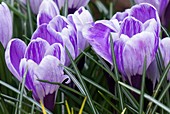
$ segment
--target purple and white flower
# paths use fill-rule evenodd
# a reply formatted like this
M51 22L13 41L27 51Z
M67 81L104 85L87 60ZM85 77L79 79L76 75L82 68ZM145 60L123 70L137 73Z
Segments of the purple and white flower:
M73 59L75 59L79 54L80 53L79 50L80 49L84 50L86 48L87 44L87 42L82 35L81 28L87 23L89 23L93 21L93 20L89 12L82 7L77 11L74 13L76 14L68 15L68 18L58 15L53 18L49 23L45 23L39 26L32 36L31 40L32 39L35 39L39 37L48 41L51 46L54 43L59 43L64 47L66 46L69 50L71 54ZM71 63L67 55L66 57L66 61L65 65L69 65ZM83 17L87 16L86 17L86 18Z
M18 39L12 39L9 43L6 50L5 54L5 58L7 66L13 75L14 75L21 83L25 72L27 71L25 85L27 89L33 92L33 96L35 100L43 102L46 108L53 110L54 106L54 104L59 86L46 83L43 83L37 80L46 80L50 82L57 82L61 83L67 79L66 83L69 83L69 78L66 74L65 76L63 70L65 68L61 65L65 63L65 53L64 49L61 44L56 43L52 45L51 45L46 41L40 38L35 39L37 40L31 40L31 41L28 46L22 41Z
M159 40L160 26L160 22L158 14L156 10L152 5L145 3L137 5L136 5L122 13L116 13L111 20L107 20L97 21L96 22L86 26L83 30L83 34L86 39L87 39L94 50L95 52L107 61L112 65L112 59L110 45L110 35L111 33L113 39L114 45L114 50L118 69L126 79L128 79L131 83L131 77L134 76L138 75L142 75L142 73L145 55L147 58L147 64L146 62L147 68L148 68L151 63L154 59L157 51Z
M12 17L9 9L7 5L3 2L0 4L0 16L1 14L0 21L0 30L1 28L0 33L0 37L1 35L0 40L0 41L5 49L7 45L7 44L12 37L12 33L13 29L12 24Z

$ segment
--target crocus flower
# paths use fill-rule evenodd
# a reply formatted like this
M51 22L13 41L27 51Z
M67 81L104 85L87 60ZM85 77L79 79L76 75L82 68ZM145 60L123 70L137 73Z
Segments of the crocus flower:
M162 57L164 64L165 68L167 66L170 61L170 49L169 51L170 47L170 44L169 46L170 40L170 38L168 37L163 39L162 39L160 43L160 49ZM169 71L167 77L170 82L170 73Z
M76 33L77 37L77 42L78 50L78 55L80 52L79 48L80 49L84 50L88 45L88 43L84 37L83 37L82 33L82 29L86 24L94 22L93 21L93 19L89 11L84 8L85 7L81 7L73 14L68 15L68 19L74 27L76 31L77 35Z
M40 5L41 4L43 0L30 0L29 3L30 1L30 6L32 11L34 14L38 14L39 9ZM27 2L27 0L21 0L21 3L22 1L25 5Z
M49 23L49 21L51 21L54 16L55 18L55 16L60 14L59 11L58 7L57 6L53 0L46 0L42 1L42 2L39 8L39 12L37 18L37 24L38 26L44 23Z
M60 64L64 64L65 60L64 48L59 44L55 43L56 44L51 45L46 41L40 38L39 38L35 40L31 40L31 41L27 47L25 43L19 39L12 39L9 43L6 50L5 55L6 63L9 69L14 76L15 76L21 83L25 72L27 71L26 76L26 80L25 85L28 90L32 91L34 99L38 101L39 102L40 101L44 103L45 107L51 110L53 110L54 106L54 104L59 86L46 83L43 83L37 80L46 80L50 82L57 82L61 83L67 79L68 79L66 83L69 83L69 77L66 75L64 75L63 68L64 67Z
M1 14L0 21L0 25L1 31L0 29L0 34L1 38L0 36L0 41L5 49L6 47L6 46L9 41L12 37L12 28L13 30L12 25L12 17L9 9L7 5L3 2L0 4L0 16Z
M133 0L136 1L134 2L138 4L141 3L147 3L151 4L156 8L158 12L160 17L164 14L166 8L169 2L169 0Z
M72 14L82 6L86 6L90 0L68 0L68 13L71 14ZM64 6L65 2L65 0L54 0L59 8L60 9Z
M142 75L143 65L145 56L147 57L147 61L146 65L148 69L148 67L154 59L156 51L157 51L159 39L160 25L160 21L156 9L152 6L146 3L136 5L122 13L118 12L120 13L115 14L111 20L106 20L98 21L89 25L85 26L83 30L83 35L89 42L96 53L102 57L112 65L112 59L110 45L110 35L111 33L113 39L114 45L114 50L118 69L124 77L124 78L129 80L130 84L131 82L132 84L131 79L133 76Z
M63 45L64 47L66 46L71 54L73 59L75 59L79 54L79 48L83 50L87 46L87 42L83 37L81 31L81 29L85 24L93 21L91 16L89 12L82 7L72 15L69 15L68 18L58 15L53 18L49 23L45 23L39 26L32 36L32 39L35 39L39 37L44 39L49 42L50 46L51 45L54 43L59 43ZM67 55L65 65L69 65L71 63ZM88 16L85 18L83 17Z

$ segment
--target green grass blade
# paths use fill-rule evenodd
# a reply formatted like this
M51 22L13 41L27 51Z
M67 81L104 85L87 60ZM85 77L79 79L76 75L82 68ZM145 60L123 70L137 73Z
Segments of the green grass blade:
M46 80L38 80L38 81L51 84L58 85L63 88L74 93L75 93L80 96L85 97L85 96L78 91L76 91L76 90L69 87L61 83L55 82L50 82Z
M104 70L116 81L117 79L116 78L111 71L107 69L101 64L94 59L91 55L86 53L87 52L81 51L83 54L89 58L99 66Z
M120 110L114 105L113 104L109 99L104 96L106 95L104 95L99 91L98 90L99 93L104 99L109 105L110 103L110 107L111 106L118 112L116 113L120 113Z
M30 34L33 34L34 29L33 28L32 18L31 13L30 4L30 0L26 0L27 2L27 6L28 18L30 29Z
M146 58L148 57L145 56L143 68L142 82L141 90L140 99L140 103L139 114L142 114L143 112L144 98L144 92L145 84L146 70Z
M170 113L170 108L169 108L160 102L149 95L145 93L144 94L144 98L145 98L154 103L169 113ZM140 95L141 93L142 92L137 89L124 83L119 81L118 83L123 86L136 93Z
M65 0L63 10L63 14L66 18L68 14L68 0Z
M9 9L13 11L13 13L22 18L26 20L27 18L25 15L20 12L14 7L12 7L9 3L5 2L9 8Z
M132 97L132 95L126 88L122 87L122 91L132 105L136 110L139 110L139 104L134 97L133 95Z
M19 103L19 109L22 109L22 102L24 89L25 85L26 77L28 69L27 67L26 70L24 73L24 75L22 81L21 89ZM19 114L22 112L19 110L18 113Z
M97 88L101 90L106 93L113 98L113 99L118 101L118 98L115 96L110 92L98 84L93 81L89 79L84 76L82 76L83 79Z
M168 83L167 87L164 89L161 95L158 99L158 102L159 100L160 102L165 95L167 91L168 93L168 91L170 87L170 83ZM156 108L157 110L157 105L155 105L152 111L152 114L155 114Z
M170 62L169 62L163 74L164 75L160 77L162 77L157 85L156 89L155 89L153 94L153 98L157 98L155 97L157 96L160 89L164 81L167 77L168 71L169 73L170 66ZM152 106L152 102L150 103L149 104L148 108L146 112L149 113L150 110Z
M67 48L66 46L66 51L68 55L73 66L73 68L74 68L79 80L80 80L80 84L81 83L84 90L86 94L87 98L89 102L89 106L90 105L92 109L94 114L97 114L97 111L92 102L92 100L88 90L85 83L84 84L84 80L83 80L79 71L72 58L70 53Z
M124 109L123 99L122 94L121 88L119 84L118 83L119 79L120 81L119 77L118 70L117 68L115 55L114 50L114 46L112 37L110 34L110 43L111 47L112 57L114 69L115 75L117 79L116 84L117 84L118 94L119 99L120 103L121 111L125 110Z
M33 103L31 110L31 114L34 114L35 105Z
M108 109L104 107L100 104L94 101L94 103L98 108L99 110L103 112L104 110L104 112L108 114L112 114L114 113L108 110ZM104 114L105 113L103 113L103 114Z
M78 88L83 95L85 95L85 92L82 86L72 73L68 70L67 70L66 66L64 70L67 74L68 74L71 79Z
M21 94L21 92L12 86L0 80L0 85L2 85L14 92L18 94ZM38 107L41 108L40 104L31 98L23 94L23 97L29 101L34 104ZM46 110L48 114L52 114L47 108Z

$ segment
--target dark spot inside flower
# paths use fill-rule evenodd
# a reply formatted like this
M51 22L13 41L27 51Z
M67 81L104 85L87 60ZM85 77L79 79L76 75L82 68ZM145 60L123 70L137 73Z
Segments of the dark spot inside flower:
M78 9L76 8L69 8L68 10L68 14L74 14L74 12Z

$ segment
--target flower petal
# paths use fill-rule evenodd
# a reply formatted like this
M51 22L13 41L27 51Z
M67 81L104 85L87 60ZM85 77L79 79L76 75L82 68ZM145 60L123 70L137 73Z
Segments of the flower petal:
M19 39L12 39L8 44L5 54L5 58L6 62L8 68L15 77L20 81L22 80L22 77L20 76L19 69L20 62L21 60L24 56L24 55L26 48L26 44L22 41Z
M39 102L41 99L42 101L45 95L45 92L43 87L39 81L37 79L39 78L35 75L34 71L35 73L35 69L38 67L38 63L37 65L34 61L30 60L26 60L26 58L24 58L21 60L20 67L20 72L21 76L24 76L24 74L27 70L25 85L27 89L33 92L33 97Z
M56 43L52 45L47 49L47 50L45 54L45 56L48 55L52 55L58 58L61 62L61 64L63 64L64 66L65 62L65 57L66 53L65 55L65 50L63 46L61 45L62 44Z
M121 42L125 42L125 46L124 46L123 50L121 49L114 55L121 54L120 52L123 51L121 57L122 55L123 62L119 64L122 64L124 70L123 74L124 72L128 77L130 80L130 76L140 75L142 74L144 61L145 55L147 59L146 67L147 69L153 60L155 56L155 40L157 40L154 35L153 33L146 32L142 32L142 33L134 35L131 39L127 40L123 40L121 39L123 38L119 39L123 41ZM117 45L119 44L114 44Z
M0 34L1 38L0 36L0 41L4 47L5 49L7 45L7 44L12 37L12 28L13 30L12 25L12 17L9 9L7 5L6 5L3 1L1 5L0 3L0 16L1 14L0 23Z
M169 51L170 47L170 44L169 46L170 42L170 38L164 38L163 40L162 38L160 45L160 49L164 63L165 67L167 66L170 61L170 49ZM168 77L167 75L169 81L170 79L170 72L168 72Z
M50 45L54 43L59 43L63 44L63 42L61 36L51 29L49 25L48 27L47 24L42 24L42 26L41 24L33 34L31 40L39 38L41 38L47 41Z
M139 33L143 31L143 27L141 22L132 17L128 17L125 19L124 20L121 25L121 29L120 34L122 34L126 35L130 38L134 35Z
M131 16L135 17L136 19L141 21L143 23L150 19L154 18L159 24L160 26L160 21L157 10L150 4L146 3L142 3L138 5L135 5L135 6L131 8L130 15ZM145 16L142 15L145 14Z
M111 32L115 32L112 29L104 24L103 25L103 21L101 22L99 21L94 24L89 24L84 27L82 31L83 31L83 35L88 41L91 45L92 47L98 55L99 55L111 64L112 64L112 58L111 54L110 45L109 37ZM113 36L113 40L118 38L118 35L116 38L116 34L114 38Z
M63 68L60 64L60 62L56 57L49 55L48 55L44 57L39 66L35 71L35 75L39 78L38 79L42 80L46 80L50 82L56 82L61 83L67 79L68 79L67 82L69 82L70 81L68 76L64 75ZM59 87L58 85L54 85L46 83L42 83L43 87L45 91L45 95L51 94L56 91L57 91Z
M46 51L50 46L48 42L40 38L37 38L37 39L30 41L32 42L28 45L25 55L25 57L28 61L30 59L37 63L38 64L39 64L44 56Z
M40 5L41 4L43 0L30 0L30 4L32 11L34 14L38 14L39 9ZM25 1L24 1L25 3L27 2Z
M39 11L37 18L37 22L38 26L44 23L48 23L47 24L51 21L51 19L57 15L61 14L59 12L59 10L57 6L53 0L43 0L43 1L40 6Z

